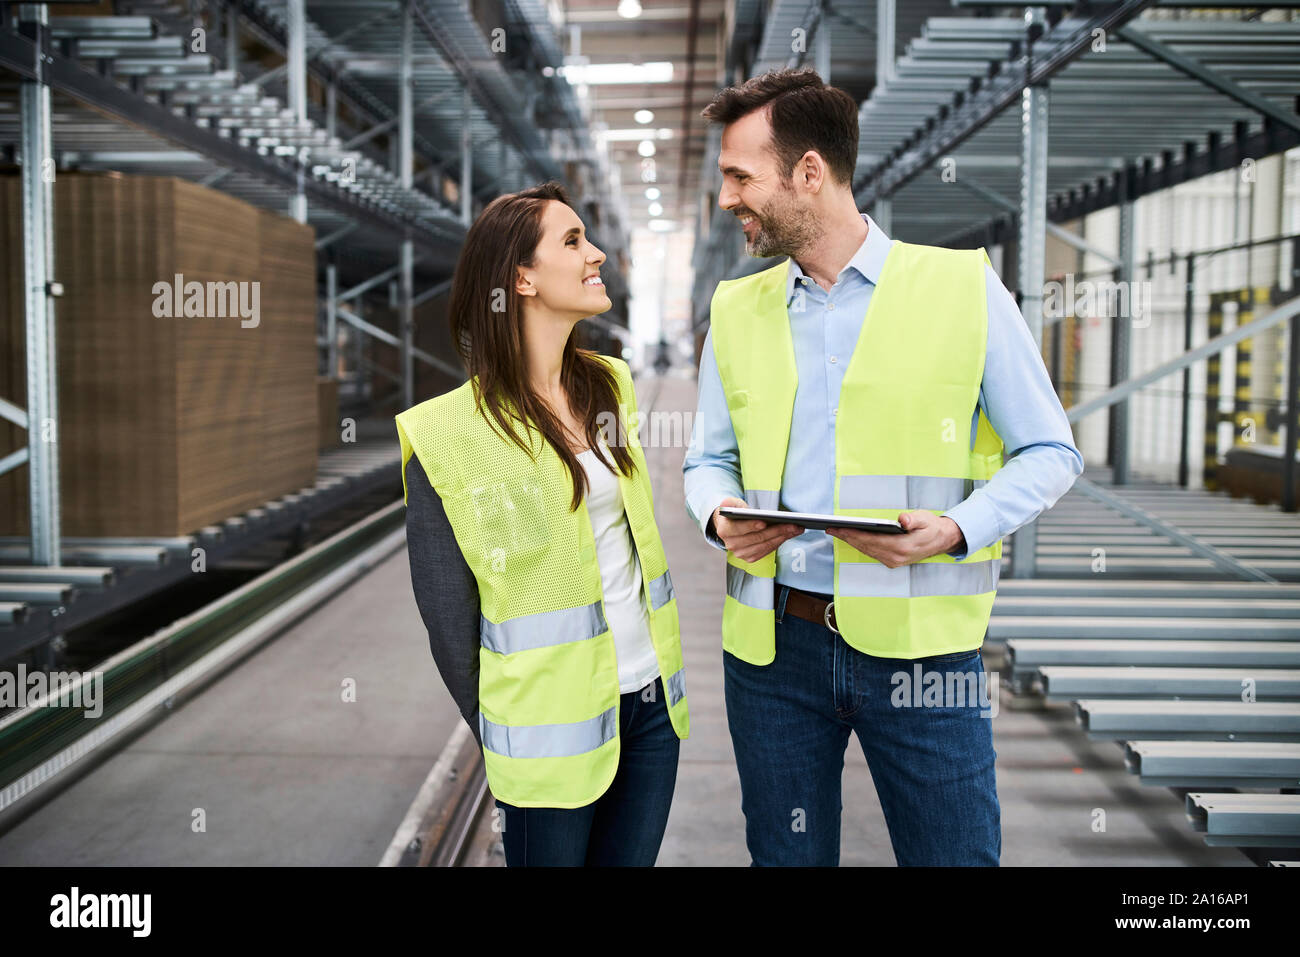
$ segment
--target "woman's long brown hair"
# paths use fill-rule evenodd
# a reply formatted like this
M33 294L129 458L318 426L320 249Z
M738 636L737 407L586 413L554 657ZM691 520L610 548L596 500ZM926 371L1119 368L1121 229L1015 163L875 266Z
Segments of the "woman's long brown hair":
M515 288L518 266L532 267L534 254L542 236L542 220L547 201L556 200L572 207L563 186L553 181L492 199L469 229L455 270L448 306L452 339L470 377L479 411L522 449L532 455L530 428L536 428L555 450L573 480L571 511L576 511L587 491L587 478L566 440L558 416L531 386L527 373L523 325L523 303ZM622 438L623 419L614 372L591 351L576 347L572 334L563 347L560 381L573 411L582 423L587 444L613 473L616 469L602 455L598 441L601 413L612 414L618 434L606 437L620 473L630 477L635 466ZM523 426L523 436L515 429L515 422Z

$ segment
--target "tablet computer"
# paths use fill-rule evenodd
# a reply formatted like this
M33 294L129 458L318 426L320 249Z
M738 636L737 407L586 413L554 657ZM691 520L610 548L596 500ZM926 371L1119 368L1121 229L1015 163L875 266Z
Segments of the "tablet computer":
M906 530L895 520L879 519L786 511L724 506L718 509L719 514L730 519L763 521L769 524L791 524L808 529L823 530L830 528L848 528L887 534L905 534Z

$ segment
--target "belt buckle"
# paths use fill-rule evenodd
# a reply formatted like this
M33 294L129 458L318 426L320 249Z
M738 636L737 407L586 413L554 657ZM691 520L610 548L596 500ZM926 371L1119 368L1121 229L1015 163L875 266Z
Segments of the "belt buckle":
M831 622L831 616L833 611L834 599L826 604L823 615L823 619L826 626L837 635L841 634L840 630Z

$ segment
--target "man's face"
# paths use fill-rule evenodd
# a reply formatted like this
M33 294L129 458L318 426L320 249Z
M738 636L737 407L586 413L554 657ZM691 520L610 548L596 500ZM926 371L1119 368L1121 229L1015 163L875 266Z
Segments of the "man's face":
M722 134L718 166L724 176L719 198L719 207L739 217L746 240L746 254L758 258L786 255L796 256L821 235L817 217L810 202L795 189L792 180L781 177L776 157L770 149L770 127L766 109L759 109L726 126Z

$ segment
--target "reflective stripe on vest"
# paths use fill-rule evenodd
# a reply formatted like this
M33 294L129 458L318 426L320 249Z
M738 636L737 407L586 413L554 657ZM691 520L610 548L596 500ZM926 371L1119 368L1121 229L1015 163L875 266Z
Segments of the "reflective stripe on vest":
M481 617L480 636L482 646L503 655L593 638L609 630L600 601L585 605L549 611L493 623L485 617Z
M652 611L657 610L675 597L672 581L669 573L666 569L663 574L648 582L648 586Z
M580 755L594 750L613 738L617 732L618 710L617 705L588 720L567 724L520 726L510 726L494 723L480 713L480 732L484 747L498 754L516 758L550 758Z
M727 594L741 604L758 609L774 609L774 578L754 575L744 569L728 563L726 567L727 583Z
M765 610L774 609L774 577L757 575L735 565L728 563L726 567L727 582L726 586L727 594L735 600L748 607ZM752 508L772 510L779 510L779 490L764 490L747 488L743 491L746 502Z
M668 695L669 703L670 707L677 704L686 694L685 686L684 667L669 677L664 683L665 688Z
M944 595L966 595L981 594L995 590L1000 573L1001 559L966 563L922 562L891 568L877 562L841 562L839 566L839 592L842 597L879 597L902 598Z

